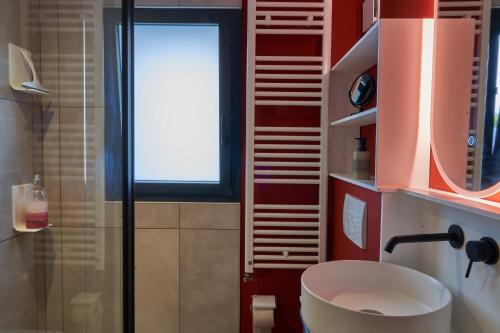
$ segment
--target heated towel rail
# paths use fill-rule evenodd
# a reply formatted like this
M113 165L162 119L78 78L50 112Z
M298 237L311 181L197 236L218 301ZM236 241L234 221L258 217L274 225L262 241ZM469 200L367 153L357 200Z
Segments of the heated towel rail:
M245 272L252 273L254 269L304 269L325 259L327 187L326 149L328 124L328 82L330 69L331 35L331 0L295 1L283 1L275 2L250 0L248 6L248 38L246 124L246 182L245 213L246 217ZM267 53L266 44L277 38L281 44L292 46L309 41L316 41L320 46L314 55L306 46L302 55L295 47ZM297 112L308 115L304 117L317 121L297 121ZM309 197L304 197L305 193L314 193Z

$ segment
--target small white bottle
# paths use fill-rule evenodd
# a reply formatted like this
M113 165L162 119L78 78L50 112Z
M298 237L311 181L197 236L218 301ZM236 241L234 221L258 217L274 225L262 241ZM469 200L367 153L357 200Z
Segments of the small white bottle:
M44 228L48 226L48 204L47 195L41 184L41 180L39 175L35 175L33 182L33 192L28 197L25 208L25 221L27 229L37 229Z

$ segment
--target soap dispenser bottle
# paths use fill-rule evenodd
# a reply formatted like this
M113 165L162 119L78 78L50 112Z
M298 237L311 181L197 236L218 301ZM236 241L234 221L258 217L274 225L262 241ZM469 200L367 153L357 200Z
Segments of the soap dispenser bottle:
M47 196L46 192L42 186L40 176L35 174L33 182L33 189L32 193L28 195L25 208L25 220L27 229L37 229L44 228L48 226L48 203Z
M357 150L353 152L353 178L360 180L370 180L370 152L366 148L366 139L361 137L355 139L358 140L358 146Z

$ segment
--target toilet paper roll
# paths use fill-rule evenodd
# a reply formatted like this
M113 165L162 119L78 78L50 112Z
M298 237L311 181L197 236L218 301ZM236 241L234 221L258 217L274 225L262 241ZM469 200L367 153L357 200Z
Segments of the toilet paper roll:
M270 328L274 327L274 314L273 309L254 309L252 310L253 318L253 327L256 328L261 329L260 331L261 332L266 332L262 330L263 329L269 329L269 333L270 332Z

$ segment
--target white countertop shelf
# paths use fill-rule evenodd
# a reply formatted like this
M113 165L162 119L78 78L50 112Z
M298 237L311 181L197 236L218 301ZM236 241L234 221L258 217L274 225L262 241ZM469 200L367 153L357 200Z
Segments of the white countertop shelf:
M375 185L375 181L374 179L366 180L360 180L352 178L352 174L342 173L330 173L329 175L334 178L347 182L352 184L369 190L378 192L379 191L377 187Z
M426 200L435 203L459 209L491 218L495 220L500 220L500 203L479 199L467 198L462 195L434 189L419 189L407 188L400 190L403 192L411 196Z
M361 73L377 63L378 59L379 31L380 24L376 21L363 36L332 68L332 72L357 72Z
M329 125L333 127L338 126L363 126L377 123L377 109L375 106L374 108L355 114L349 116L332 122Z

